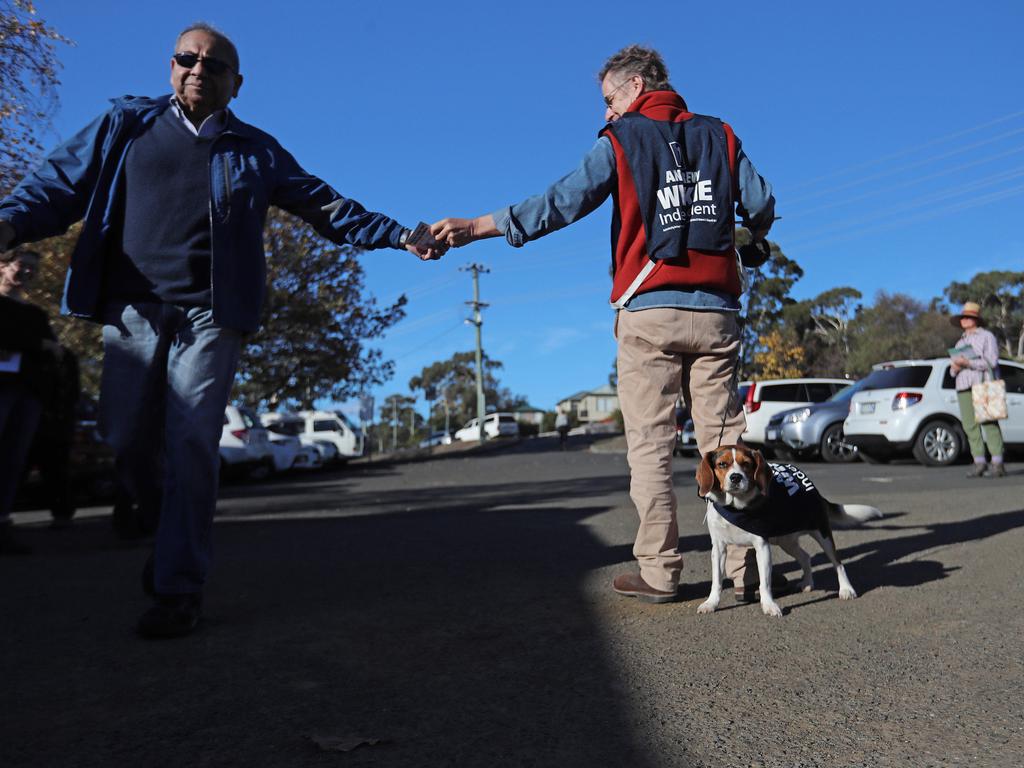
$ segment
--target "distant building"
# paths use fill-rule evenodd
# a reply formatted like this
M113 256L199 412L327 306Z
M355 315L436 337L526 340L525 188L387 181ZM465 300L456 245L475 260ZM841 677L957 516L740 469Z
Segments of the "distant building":
M582 424L605 421L612 418L615 411L619 409L619 405L616 388L608 383L596 389L578 392L558 402L557 411L568 413L575 413L578 421Z
M513 410L517 421L523 423L541 425L545 414L545 410L528 405Z

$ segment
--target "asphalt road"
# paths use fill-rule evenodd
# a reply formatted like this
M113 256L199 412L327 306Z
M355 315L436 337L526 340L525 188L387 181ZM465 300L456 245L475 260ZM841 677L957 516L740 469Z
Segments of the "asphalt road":
M216 567L207 594L207 622L198 634L180 641L144 642L132 635L134 620L146 607L138 579L147 545L117 543L105 515L86 516L69 530L50 530L23 513L21 531L37 550L31 557L0 559L0 766L69 766L658 766L1024 766L1024 593L1020 566L1024 549L1024 465L1014 463L1003 480L966 480L963 467L928 469L915 465L802 465L829 499L877 505L887 516L863 529L836 533L858 601L836 600L836 578L821 554L814 558L818 591L779 599L786 617L770 620L756 606L735 606L728 595L714 616L695 613L709 588L709 545L692 479L693 459L678 460L684 600L655 607L617 596L608 588L614 575L630 570L635 522L624 455L555 450L554 441L534 440L493 454L396 465L353 466L340 472L224 488L216 529Z

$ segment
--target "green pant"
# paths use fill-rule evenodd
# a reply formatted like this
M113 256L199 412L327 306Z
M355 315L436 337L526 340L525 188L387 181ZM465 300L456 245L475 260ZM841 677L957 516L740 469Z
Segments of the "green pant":
M986 455L985 447L987 443L991 456L1003 456L1003 438L997 421L987 422L980 424L976 421L975 417L971 390L957 392L962 425L967 436L972 456L976 459L984 459Z

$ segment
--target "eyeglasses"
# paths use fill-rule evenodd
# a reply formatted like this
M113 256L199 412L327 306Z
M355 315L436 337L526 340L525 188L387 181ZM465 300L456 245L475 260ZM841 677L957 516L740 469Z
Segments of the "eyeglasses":
M632 82L632 77L630 77L606 95L603 98L605 103L608 108L611 108L614 94L626 85Z
M184 52L173 54L174 61L180 66L186 69L191 69L197 66L201 62L205 68L213 75L220 75L227 71L235 71L233 67L227 63L219 59L211 57L200 57L197 53Z

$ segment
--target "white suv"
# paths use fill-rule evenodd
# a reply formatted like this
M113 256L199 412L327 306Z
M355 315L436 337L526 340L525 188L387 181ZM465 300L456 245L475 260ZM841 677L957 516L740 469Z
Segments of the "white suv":
M253 414L247 408L228 405L225 409L222 432L219 444L219 450L222 469L226 471L238 469L251 471L253 475L267 475L275 470L274 456L266 431Z
M738 390L744 409L747 427L742 436L743 442L761 448L766 443L766 428L772 416L782 411L826 401L838 392L853 384L852 380L836 378L796 378L761 381L745 381L740 383Z
M515 437L519 436L519 426L514 414L508 413L491 413L486 416L484 422L485 435L489 439L505 436ZM455 433L454 438L459 441L480 441L480 430L478 418L473 418L463 427Z
M947 357L923 360L901 360L876 364L851 399L850 410L843 427L846 442L856 446L862 459L871 463L885 462L895 454L910 451L919 462L928 466L945 466L953 463L967 450L966 439L962 429L954 379L949 373L950 361ZM1006 444L1024 444L1024 365L1000 359L999 368L1007 389L1008 418L999 422Z

